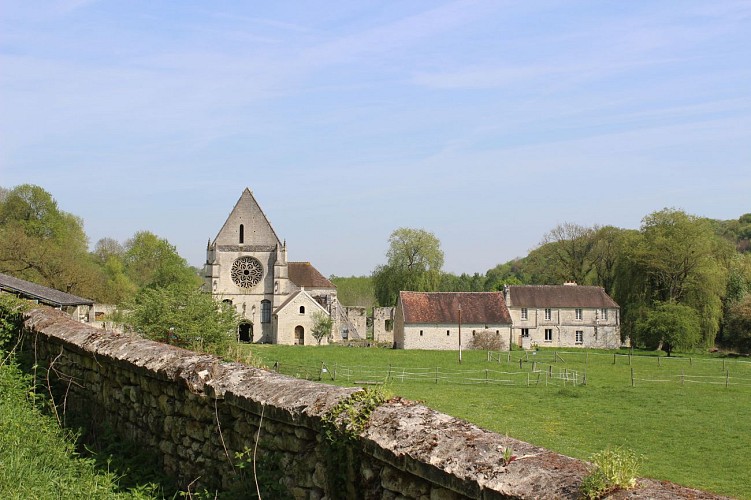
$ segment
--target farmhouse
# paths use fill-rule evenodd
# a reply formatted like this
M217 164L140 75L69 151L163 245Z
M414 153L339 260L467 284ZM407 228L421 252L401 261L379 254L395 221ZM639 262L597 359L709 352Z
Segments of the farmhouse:
M450 350L468 347L474 336L481 334L485 335L489 334L498 336L503 346L508 350L511 341L512 321L501 292L417 292L401 291L399 296L394 317L394 347L404 349L433 349Z
M605 292L603 288L594 286L579 286L574 283L554 286L547 285L506 286L503 293L513 321L513 338L516 343L525 348L537 346L610 348L617 348L621 345L619 307Z
M288 262L286 242L280 240L249 189L246 188L214 240L208 242L206 263L203 270L204 288L212 293L216 299L234 306L242 318L238 328L238 339L245 342L292 344L306 344L315 342L310 333L316 313L334 316L335 322L335 332L341 324L337 320L340 315L335 286L308 262Z

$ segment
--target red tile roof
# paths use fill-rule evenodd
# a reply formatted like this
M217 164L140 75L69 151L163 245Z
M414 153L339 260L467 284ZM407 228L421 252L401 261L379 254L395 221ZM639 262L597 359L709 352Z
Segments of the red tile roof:
M594 286L562 285L528 285L526 286L509 286L507 299L509 307L517 307L542 308L546 307L569 308L619 308L618 304L609 296L605 292L603 288Z
M501 292L416 292L402 291L399 298L404 314L405 323L410 324L419 323L454 324L459 322L459 310L461 306L461 322L468 324L512 324L511 317Z
M336 289L335 285L321 274L310 262L288 262L288 272L290 280L296 285L307 289L314 288L327 288Z

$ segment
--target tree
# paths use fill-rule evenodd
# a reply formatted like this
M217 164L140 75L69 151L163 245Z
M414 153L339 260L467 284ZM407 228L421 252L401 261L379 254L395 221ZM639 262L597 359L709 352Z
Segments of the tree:
M63 291L95 299L100 288L101 274L96 264L88 254L88 244L81 219L59 209L55 200L41 187L25 184L6 192L0 201L0 270L21 278Z
M597 243L596 234L599 228L595 227L591 228L572 223L566 222L555 227L543 237L541 245L546 245L551 251L551 270L557 273L558 282L573 281L582 284L586 284L594 263L593 252Z
M311 334L316 340L318 345L320 345L323 338L331 335L333 324L333 318L329 315L322 312L317 312L313 314L313 326L311 330Z
M239 319L233 306L215 301L211 295L192 288L177 286L157 288L144 288L139 291L133 303L127 305L120 321L134 331L149 339L174 344L193 349L222 353L234 337Z
M174 246L165 239L159 237L148 231L140 231L126 242L124 255L125 273L138 287L155 287L178 286L196 287L200 286L201 281L197 274L177 252Z
M731 346L738 349L742 352L751 352L751 294L746 294L744 298L731 305L726 314L723 335L726 345Z
M702 336L699 316L696 310L688 306L675 303L660 303L653 309L647 312L645 318L639 322L636 329L637 333L637 339L649 349L663 349L670 357L672 350L689 350L700 344Z
M422 291L435 291L439 289L444 256L440 246L440 242L433 233L421 229L399 228L392 233L389 239L389 248L386 255L388 260L387 264L377 267L372 274L376 297L381 306L391 306L395 305L399 291L405 290Z

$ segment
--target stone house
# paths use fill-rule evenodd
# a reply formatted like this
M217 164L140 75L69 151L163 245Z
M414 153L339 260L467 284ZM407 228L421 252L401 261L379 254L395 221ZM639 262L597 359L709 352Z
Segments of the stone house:
M315 311L335 317L334 333L339 329L336 287L309 262L288 262L286 242L280 240L250 190L246 188L213 241L209 240L207 247L207 258L202 274L205 289L211 292L216 299L233 305L241 317L237 332L238 339L245 342L290 344L301 343L310 343L313 338L310 334Z
M620 307L601 287L591 286L579 286L574 283L568 283L564 285L540 285L508 286L504 287L505 302L510 312L513 323L513 338L517 345L526 348L537 346L564 347L583 347L613 349L621 346L620 329Z
M461 342L462 348L467 348L476 334L488 331L500 337L501 343L508 349L511 340L512 320L502 292L418 292L402 291L399 295L394 315L394 347L404 349L458 350Z

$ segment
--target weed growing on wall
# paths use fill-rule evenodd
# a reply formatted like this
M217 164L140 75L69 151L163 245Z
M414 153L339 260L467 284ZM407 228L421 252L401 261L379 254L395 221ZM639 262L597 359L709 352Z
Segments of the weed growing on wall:
M633 488L636 484L641 459L633 451L619 447L618 448L608 449L592 455L591 460L592 464L589 475L584 478L581 485L581 492L584 497L590 499L597 499L615 491Z

